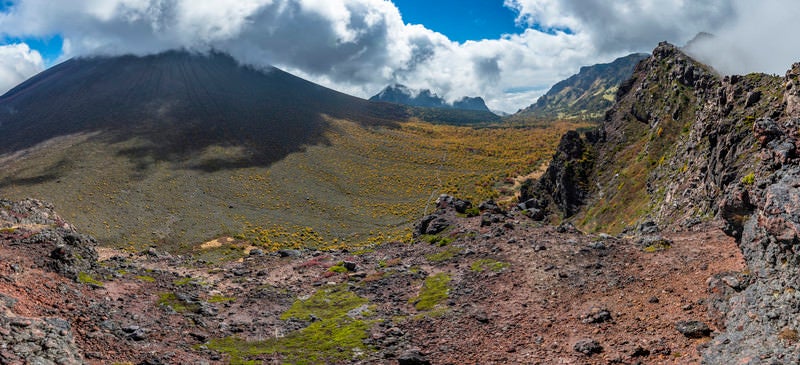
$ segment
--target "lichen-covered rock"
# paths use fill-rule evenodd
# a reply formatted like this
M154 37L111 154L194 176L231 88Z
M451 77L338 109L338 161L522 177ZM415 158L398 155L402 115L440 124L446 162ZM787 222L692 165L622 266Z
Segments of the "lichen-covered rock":
M5 230L10 245L37 245L41 247L42 254L39 258L44 266L48 267L54 271L73 279L77 279L79 273L90 271L95 268L98 256L95 250L96 240L90 236L78 233L74 227L65 222L61 217L57 215L52 204L34 199L28 199L18 202L13 202L6 200L0 200L0 226Z
M0 353L0 364L61 364L68 365L84 363L82 355L74 341L69 322L59 318L26 318L13 315L0 300Z

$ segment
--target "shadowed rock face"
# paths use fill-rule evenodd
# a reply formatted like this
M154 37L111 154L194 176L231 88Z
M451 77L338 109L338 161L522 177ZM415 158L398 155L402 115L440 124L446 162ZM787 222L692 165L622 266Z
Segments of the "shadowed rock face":
M274 68L259 70L239 65L229 56L217 53L204 55L173 51L143 58L132 56L71 59L32 78L0 97L0 154L27 148L54 137L77 133L102 132L103 137L116 141L139 137L150 142L149 147L125 152L133 158L148 157L158 160L179 161L211 145L244 147L246 157L236 161L229 161L225 168L269 164L306 145L325 143L322 133L325 126L323 115L350 119L367 124L389 123L383 118L397 120L405 118L405 110L391 105L377 104L343 94L306 81Z
M800 356L798 341L800 305L800 257L797 253L800 236L800 159L797 152L800 145L800 110L797 106L800 64L795 64L785 77L759 74L722 77L665 42L655 49L652 56L638 65L633 78L620 87L617 101L598 130L600 138L579 137L576 132L566 135L546 174L537 182L530 182L521 199L551 199L556 212L575 217L587 230L620 229L618 222L652 220L669 230L691 230L694 225L712 219L736 240L749 270L709 280L710 305L721 330L704 352L704 362L710 364L797 363ZM580 192L586 199L567 199L586 181L594 183ZM588 173L573 168L589 158L595 160Z

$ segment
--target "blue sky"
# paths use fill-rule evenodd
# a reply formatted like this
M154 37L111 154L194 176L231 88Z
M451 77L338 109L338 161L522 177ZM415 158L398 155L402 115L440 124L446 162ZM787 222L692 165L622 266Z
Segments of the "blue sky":
M502 0L393 0L394 4L398 7L405 22L413 24L421 24L432 30L442 33L452 40L462 42L469 40L498 39L504 34L514 34L524 31L524 27L515 25L515 20L518 15L516 11L504 6Z

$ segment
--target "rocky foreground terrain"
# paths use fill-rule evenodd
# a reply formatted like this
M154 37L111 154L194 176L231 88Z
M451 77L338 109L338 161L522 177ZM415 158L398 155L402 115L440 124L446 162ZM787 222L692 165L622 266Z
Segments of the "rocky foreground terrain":
M440 198L440 210L418 223L415 244L390 243L358 251L284 251L269 253L250 247L248 257L212 266L192 256L172 256L155 248L142 252L122 252L97 247L94 241L61 220L49 204L34 200L0 202L0 288L3 310L0 319L0 363L89 364L341 363L432 364L572 363L576 364L641 363L697 363L724 319L726 297L743 289L750 280L733 240L713 226L703 225L684 232L660 233L655 225L644 224L635 232L617 237L583 234L567 224L557 227L540 225L517 209L507 212L490 203L481 204L480 215L469 217L455 210L476 213L467 203L447 196ZM196 250L245 244L232 238L220 238Z

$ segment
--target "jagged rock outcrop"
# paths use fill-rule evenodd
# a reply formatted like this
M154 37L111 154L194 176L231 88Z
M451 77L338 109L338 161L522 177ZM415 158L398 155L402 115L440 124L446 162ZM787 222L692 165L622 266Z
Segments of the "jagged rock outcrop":
M800 111L791 106L797 96L797 77L800 64L796 64L786 75L784 99L785 113L777 120L766 118L760 119L754 124L753 133L759 142L759 161L753 173L732 187L720 205L721 217L731 232L739 236L739 245L753 277L752 283L744 289L731 295L726 312L726 332L714 339L705 355L705 361L710 364L730 363L733 358L743 364L780 363L800 363L800 348L797 343L800 326L800 295L797 291L800 286L800 258L796 252L800 237L800 160L797 153L800 123Z
M638 65L632 78L621 85L617 95L618 102L610 109L598 130L589 133L582 140L592 152L591 156L574 156L565 160L557 157L550 169L557 171L584 160L593 159L591 171L580 179L576 176L566 178L583 180L584 209L579 210L569 204L556 203L557 213L572 218L582 229L617 233L646 220L653 220L661 227L686 228L715 216L726 189L752 171L755 164L756 143L752 129L757 116L772 116L781 112L781 78L762 74L722 77L669 44L663 42L654 50L652 55ZM551 191L540 189L538 194L553 197L570 195L564 190L573 188L562 185ZM550 179L549 172L542 180Z
M78 233L74 227L66 222L55 213L53 204L33 199L27 199L19 202L13 202L6 200L0 200L0 233L10 240L12 244L31 245L42 245L49 254L38 258L43 265L58 273L75 280L81 272L88 272L96 266L97 254L94 248L97 243L93 237Z
M28 199L18 202L0 200L0 243L17 249L16 255L26 255L33 264L27 268L15 263L9 264L16 275L27 270L39 270L52 271L76 281L96 268L98 256L95 249L96 242L92 237L78 233L73 226L67 223L55 212L52 204L38 200ZM0 363L5 364L27 363L32 364L84 364L83 356L74 339L72 326L68 320L60 317L30 317L20 315L14 311L18 301L25 302L27 306L35 295L27 292L30 296L11 297L8 292L0 293ZM13 276L0 275L3 281L14 283L18 279ZM29 283L26 289L30 290L35 284ZM50 279L47 285L58 285ZM67 292L67 287L59 287Z
M559 181L589 182L584 206L576 208L577 199L563 200L575 188L562 185L550 190L545 188L554 179L547 173L521 200L534 196L552 199L557 212L569 217L582 229L618 232L634 227L637 222L651 221L666 230L686 230L698 223L716 218L727 234L736 238L749 269L749 273L730 273L709 279L711 314L722 333L716 336L705 351L704 362L710 364L800 363L799 331L800 299L800 258L796 253L800 238L800 161L797 153L800 118L800 64L795 64L785 77L756 74L722 77L706 66L692 59L672 45L662 43L654 51L652 56L638 65L633 77L620 87L617 103L606 115L595 142L570 134L561 143L592 150L594 163L588 175L571 173L569 167L585 157L559 151L549 170L572 175L558 177Z
M592 144L596 135L592 133L588 134L586 138L582 138L580 134L574 131L570 131L563 136L554 155L551 163L545 173L537 182L529 181L525 182L521 189L520 201L524 209L533 211L536 216L542 211L546 212L554 209L547 207L551 201L566 217L574 215L585 202L591 192L589 180L594 161L594 154Z
M12 315L5 304L6 300L0 300L0 342L2 346L0 350L0 364L52 364L75 365L84 363L82 356L74 341L70 323L60 318L29 318ZM13 300L4 296L2 299Z

